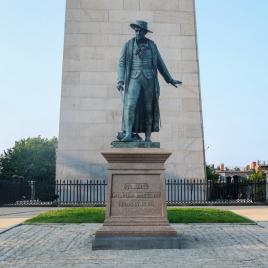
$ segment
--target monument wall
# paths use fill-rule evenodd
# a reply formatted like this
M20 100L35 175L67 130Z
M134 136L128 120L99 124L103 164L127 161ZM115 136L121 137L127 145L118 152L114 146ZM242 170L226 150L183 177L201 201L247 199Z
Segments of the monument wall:
M133 37L134 33L129 24L137 19L149 21L149 28L154 34L147 34L147 38L154 40L173 78L183 81L183 85L176 88L166 83L159 74L161 88L160 97L161 126L160 133L154 133L153 140L161 142L161 148L171 151L172 155L166 164L167 172L171 175L187 178L205 178L204 165L205 167L202 118L196 33L194 0L67 0L66 11L64 50L61 101L59 143L57 154L57 179L83 179L102 176L106 173L105 162L100 152L109 148L117 133L121 128L122 105L120 96L116 88L118 59L123 44L129 39Z

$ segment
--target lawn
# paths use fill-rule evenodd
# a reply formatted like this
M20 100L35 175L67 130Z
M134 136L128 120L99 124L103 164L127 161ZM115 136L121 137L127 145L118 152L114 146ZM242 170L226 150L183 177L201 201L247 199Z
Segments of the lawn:
M170 223L253 223L253 221L238 215L230 211L220 209L208 208L168 208L168 218ZM25 224L31 224L54 223L103 223L105 216L105 208L65 208L67 209L56 210L52 210L41 214L33 218L26 221Z
M168 211L168 218L170 223L252 223L254 222L250 220L237 214L230 211L220 209L210 208L169 208Z

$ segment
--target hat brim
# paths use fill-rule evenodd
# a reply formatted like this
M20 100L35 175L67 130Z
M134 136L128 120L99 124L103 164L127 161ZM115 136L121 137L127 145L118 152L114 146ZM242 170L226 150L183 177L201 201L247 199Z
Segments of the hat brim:
M134 23L133 23L129 25L131 26L130 27L133 29L135 29L135 27L137 27L146 31L146 32L153 33L153 32L147 29L143 28L140 26Z

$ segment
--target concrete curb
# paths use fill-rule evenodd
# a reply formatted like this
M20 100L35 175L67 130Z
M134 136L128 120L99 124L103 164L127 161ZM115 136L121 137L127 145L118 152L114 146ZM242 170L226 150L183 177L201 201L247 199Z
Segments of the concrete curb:
M259 227L263 228L268 229L268 221L258 221L256 222Z
M0 235L8 231L21 225L24 225L21 223L13 225L10 227L6 228L3 230L1 231L0 229Z

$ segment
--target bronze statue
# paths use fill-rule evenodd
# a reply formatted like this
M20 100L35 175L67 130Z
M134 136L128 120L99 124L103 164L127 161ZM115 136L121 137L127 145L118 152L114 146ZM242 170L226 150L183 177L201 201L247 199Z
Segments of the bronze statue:
M163 61L155 43L144 36L149 32L153 33L147 27L148 23L144 21L138 20L129 26L135 30L135 37L128 41L123 48L119 59L118 74L117 88L122 95L123 105L122 132L118 135L118 139L123 142L130 142L139 139L138 133L145 133L145 142L151 142L151 132L159 132L160 124L159 99L160 88L157 76L157 70L162 75L166 82L176 87L178 84L182 84L182 82L173 79L167 69Z

